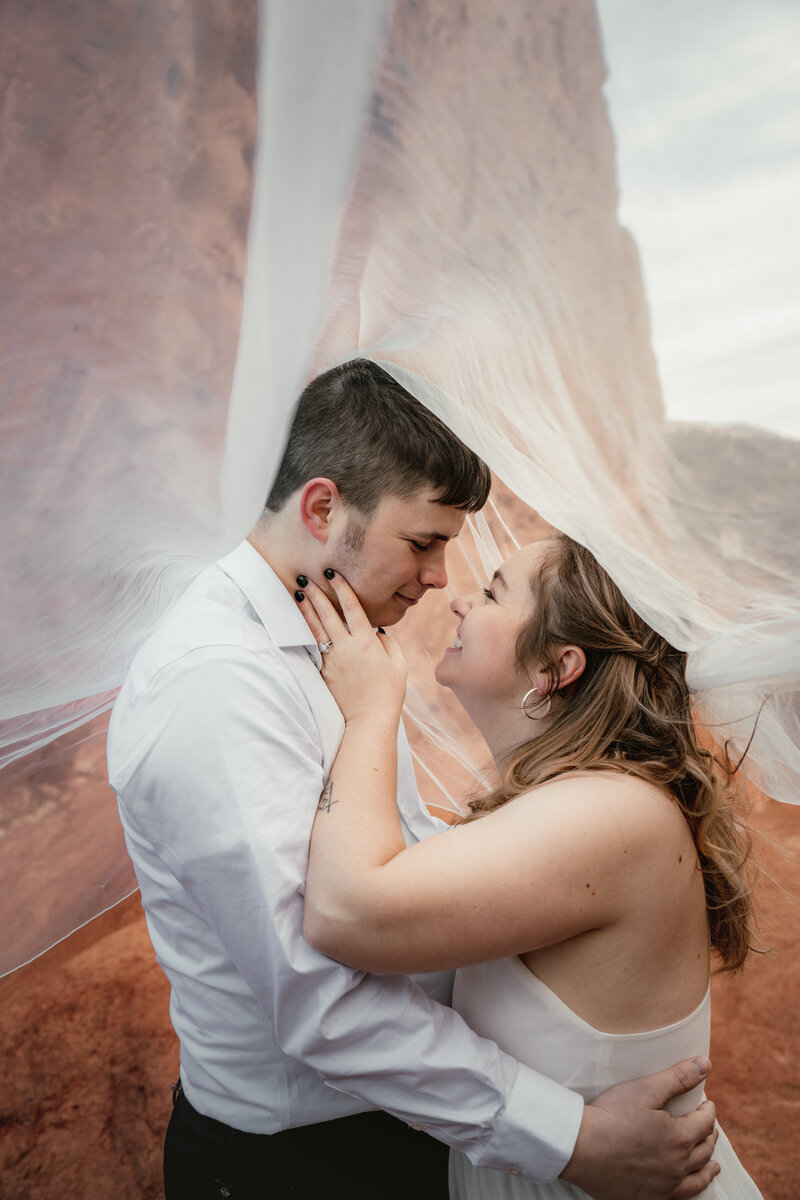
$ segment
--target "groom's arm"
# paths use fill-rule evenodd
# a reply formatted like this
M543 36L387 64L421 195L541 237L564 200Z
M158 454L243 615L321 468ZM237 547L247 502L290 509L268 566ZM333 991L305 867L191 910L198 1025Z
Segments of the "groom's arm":
M520 1065L490 1042L477 1037L456 1013L432 1001L409 978L368 976L332 961L310 947L303 938L303 898L310 832L324 780L317 727L308 705L279 653L270 662L268 671L248 653L228 647L218 657L206 649L190 655L158 679L162 716L152 713L153 737L139 772L137 795L147 799L146 837L215 934L265 1014L272 1033L285 1054L310 1066L330 1085L424 1129L467 1154L477 1164L516 1171L530 1178L554 1180L572 1155L584 1110L580 1096Z
M228 649L218 658L206 651L188 656L170 678L161 677L158 690L169 720L154 720L153 741L141 769L145 791L167 787L148 822L148 835L223 945L268 1018L283 1052L313 1068L333 1087L386 1110L465 1152L476 1165L505 1169L531 1179L552 1180L566 1167L591 1195L595 1180L614 1172L614 1165L577 1095L511 1059L490 1042L477 1037L455 1013L432 1002L409 979L367 976L336 964L310 948L302 938L304 881L310 828L324 781L316 725L305 701L277 655L269 674L248 655ZM628 1109L623 1137L652 1147L648 1163L660 1154L669 1167L657 1179L684 1174L686 1156L651 1119L642 1137L632 1134ZM667 1198L673 1189L643 1191L637 1186L615 1191L615 1200L636 1195ZM620 1118L612 1113L606 1128L621 1128Z

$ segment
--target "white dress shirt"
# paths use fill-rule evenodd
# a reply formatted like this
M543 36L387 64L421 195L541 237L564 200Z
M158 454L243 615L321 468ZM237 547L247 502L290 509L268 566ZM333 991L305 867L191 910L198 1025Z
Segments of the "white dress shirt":
M448 1007L451 976L378 977L344 967L310 948L303 938L303 896L310 832L318 801L342 737L344 721L319 672L319 651L295 602L259 553L247 542L201 575L140 650L114 708L108 736L109 769L156 956L171 983L171 1018L180 1041L181 1076L187 1097L196 1110L244 1131L267 1133L380 1107L465 1152L476 1165L504 1168L538 1181L555 1179L572 1154L582 1115L582 1098L514 1060L477 1035ZM405 736L400 734L397 798L407 840L419 840L445 827L427 813L419 797Z

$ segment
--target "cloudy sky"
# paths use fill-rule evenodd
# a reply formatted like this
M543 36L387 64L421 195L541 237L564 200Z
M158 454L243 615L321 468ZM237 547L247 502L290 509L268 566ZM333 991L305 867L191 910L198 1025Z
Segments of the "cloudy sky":
M650 304L654 341L668 413L676 419L751 424L800 438L800 0L597 0L609 73L606 94L617 143L621 222L631 230L639 245Z

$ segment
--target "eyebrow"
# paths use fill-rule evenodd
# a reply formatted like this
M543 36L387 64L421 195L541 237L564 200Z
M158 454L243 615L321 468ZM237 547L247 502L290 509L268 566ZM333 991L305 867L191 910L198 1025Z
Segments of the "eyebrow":
M504 589L508 590L508 585L506 580L502 573L502 571L498 568L494 573L492 577L492 583L498 581Z
M451 536L435 532L412 532L406 536L408 536L416 540L430 540L428 541L439 540L445 542L452 540Z

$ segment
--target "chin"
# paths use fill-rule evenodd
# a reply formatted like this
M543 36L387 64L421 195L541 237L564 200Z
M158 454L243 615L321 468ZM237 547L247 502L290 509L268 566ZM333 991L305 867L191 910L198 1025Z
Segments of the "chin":
M446 658L442 658L436 665L434 669L434 677L438 685L445 687L450 687L451 685L447 677L448 672L447 669L448 666Z
M373 627L380 627L385 629L400 622L405 614L403 613L398 614L396 611L390 612L384 612L378 611L374 613L371 612L366 614L370 622Z
M379 626L385 628L398 624L406 614L407 609L398 602L391 600L383 600L383 607L364 609L371 624L375 627Z

